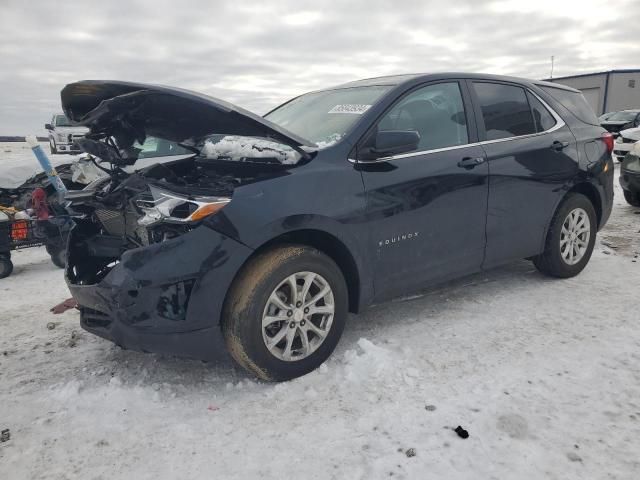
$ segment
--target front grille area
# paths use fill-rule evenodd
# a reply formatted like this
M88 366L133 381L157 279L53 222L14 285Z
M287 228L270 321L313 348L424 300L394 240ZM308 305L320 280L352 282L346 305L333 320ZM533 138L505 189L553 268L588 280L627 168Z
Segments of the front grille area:
M126 232L126 225L125 216L118 210L112 210L100 209L95 211L95 215L102 225L105 230L111 235L118 236L124 236Z
M80 307L81 321L90 328L104 328L108 327L111 323L111 319L108 315L103 313L96 310L91 309L87 307Z

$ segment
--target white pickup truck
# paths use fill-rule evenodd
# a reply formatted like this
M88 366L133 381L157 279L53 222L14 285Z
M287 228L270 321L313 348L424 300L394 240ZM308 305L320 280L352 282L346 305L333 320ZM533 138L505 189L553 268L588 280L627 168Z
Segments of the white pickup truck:
M77 153L81 152L76 143L78 139L83 137L88 131L86 127L73 126L69 119L63 114L54 114L50 123L45 124L45 128L49 131L49 143L52 154L61 153Z

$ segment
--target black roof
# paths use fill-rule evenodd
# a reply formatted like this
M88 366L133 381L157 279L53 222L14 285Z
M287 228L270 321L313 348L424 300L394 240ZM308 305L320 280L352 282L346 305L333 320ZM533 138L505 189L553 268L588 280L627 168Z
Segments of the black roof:
M483 80L490 80L551 87L572 91L578 91L573 88L563 85L540 80L529 79L518 77L477 73L453 72L441 72L439 73L423 73L403 74L375 77L348 82L340 85L328 88L326 90L345 88L382 85L395 86L407 83L420 83L424 81L437 80L451 78L463 78Z

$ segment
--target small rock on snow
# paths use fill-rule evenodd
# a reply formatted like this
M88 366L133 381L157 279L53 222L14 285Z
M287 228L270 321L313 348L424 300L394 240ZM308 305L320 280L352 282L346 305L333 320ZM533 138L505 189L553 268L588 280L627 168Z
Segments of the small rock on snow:
M430 411L434 411L436 410L436 406L434 405L426 405L425 408L425 410Z
M567 454L567 458L572 462L582 462L582 458L574 452L570 452L568 453Z
M11 437L10 430L8 429L3 429L0 433L0 442L4 443L5 442L9 441Z
M416 452L415 448L408 448L405 453L408 458L410 458L416 456Z
M460 437L464 439L468 438L469 436L469 432L460 426L457 426L454 430L457 434Z

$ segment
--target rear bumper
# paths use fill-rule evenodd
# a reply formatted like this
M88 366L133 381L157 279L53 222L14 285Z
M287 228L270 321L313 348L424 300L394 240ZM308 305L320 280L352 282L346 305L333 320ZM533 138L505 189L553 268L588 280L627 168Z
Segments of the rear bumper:
M204 226L166 242L126 251L115 266L96 284L81 284L87 281L78 277L78 271L92 263L91 253L88 249L81 225L77 225L70 234L67 266L65 276L70 292L80 306L82 329L109 340L127 349L175 355L206 360L211 360L226 356L226 350L220 327L220 317L227 290L237 271L251 253L249 248Z

